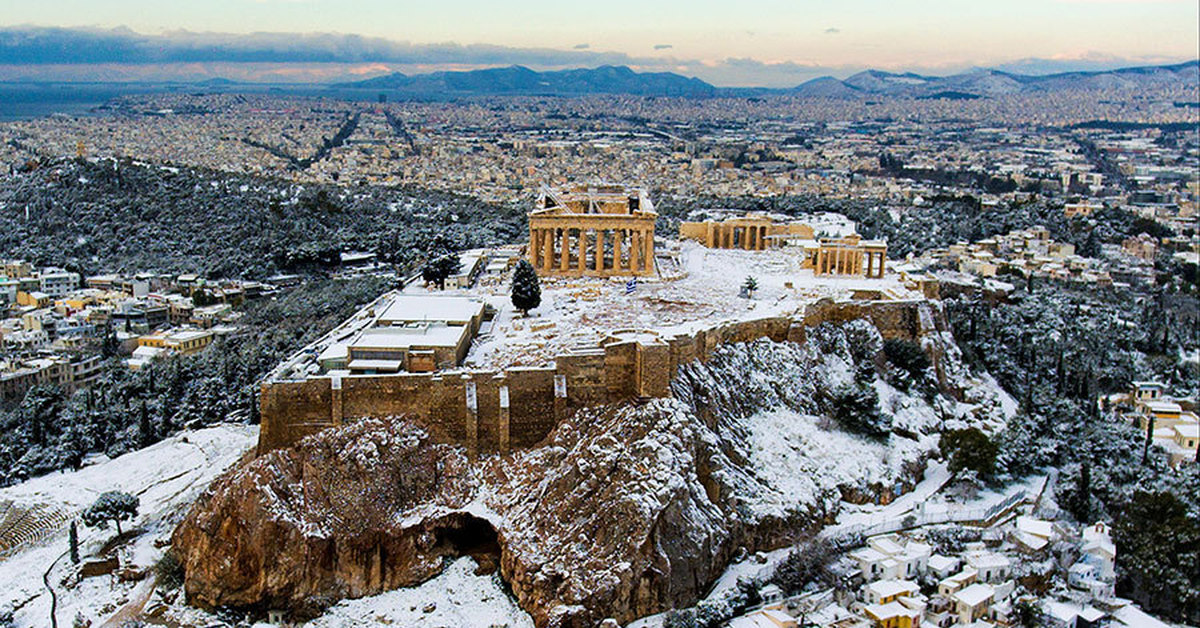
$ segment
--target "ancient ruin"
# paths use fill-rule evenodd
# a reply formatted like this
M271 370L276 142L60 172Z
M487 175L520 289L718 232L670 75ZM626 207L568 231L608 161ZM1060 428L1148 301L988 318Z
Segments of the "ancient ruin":
M539 275L608 277L613 276L648 276L654 274L654 232L657 216L652 203L645 191L617 185L579 184L556 189L544 188L535 207L529 214L530 241L528 250L529 258Z

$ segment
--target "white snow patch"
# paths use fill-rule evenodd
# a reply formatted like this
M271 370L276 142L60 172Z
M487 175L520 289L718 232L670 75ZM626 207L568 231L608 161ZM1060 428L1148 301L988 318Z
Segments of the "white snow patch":
M388 624L410 628L439 628L449 626L465 628L487 628L503 626L510 628L534 628L533 620L506 594L497 575L478 575L474 573L477 566L473 559L464 557L453 562L438 576L416 587L400 589L369 597L343 601L331 608L323 615L306 625L314 628L335 627L350 625ZM433 605L429 613L424 610Z

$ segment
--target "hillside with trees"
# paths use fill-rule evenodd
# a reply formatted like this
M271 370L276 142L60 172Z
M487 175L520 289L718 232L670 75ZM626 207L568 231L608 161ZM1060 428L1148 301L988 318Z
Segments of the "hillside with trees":
M63 160L0 179L0 249L39 265L61 266L85 274L149 271L199 274L213 278L262 278L277 273L323 272L337 268L341 251L372 251L383 262L405 266L420 261L437 237L454 250L518 240L524 232L524 212L520 207L491 205L466 196L406 187L352 186L301 184L230 173L112 161Z

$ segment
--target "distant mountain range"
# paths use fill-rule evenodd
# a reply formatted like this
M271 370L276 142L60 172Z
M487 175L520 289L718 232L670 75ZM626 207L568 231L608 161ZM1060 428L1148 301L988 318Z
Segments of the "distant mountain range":
M461 94L536 94L557 95L620 94L693 97L715 95L719 89L697 78L689 78L669 72L649 73L638 73L625 66L606 66L595 68L540 72L521 66L465 71L441 71L427 74L411 75L396 73L356 82L334 84L336 88L391 90L414 94L456 93Z
M739 88L719 88L699 79L668 72L640 73L624 66L602 66L595 68L539 72L520 66L464 71L444 71L413 75L395 73L366 80L332 85L336 89L374 90L402 95L562 95L617 94L696 97L789 93L811 97L855 98L883 95L908 97L966 99L1013 93L1090 89L1134 88L1169 84L1200 85L1200 60L1171 65L1138 67L1102 71L1072 72L1043 75L1026 75L990 69L979 69L948 76L936 76L868 70L841 80L828 76L811 80L791 89Z
M831 77L823 77L811 80L791 90L795 94L825 97L858 97L866 95L890 95L897 96L966 98L1015 93L1091 89L1135 88L1169 84L1200 85L1200 59L1173 65L1136 67L1103 71L1071 72L1042 75L1025 75L990 69L979 69L948 76L925 76L912 73L897 74L876 70L864 71L842 80Z

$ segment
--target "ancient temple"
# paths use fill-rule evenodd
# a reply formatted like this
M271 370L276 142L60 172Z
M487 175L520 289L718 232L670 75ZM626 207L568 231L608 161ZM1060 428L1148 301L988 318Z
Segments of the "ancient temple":
M815 276L830 275L855 276L871 278L880 278L884 277L887 248L886 241L874 240L863 240L858 234L840 238L822 238L812 260L813 271Z
M535 207L528 215L530 231L528 257L540 276L646 276L655 274L654 251L654 229L657 216L652 203L645 191L618 185L572 184L556 189L543 188Z
M744 215L701 222L682 222L679 231L681 237L697 241L708 248L727 249L762 250L783 246L792 241L811 240L815 238L813 228L805 223L781 220L763 213L749 213Z

